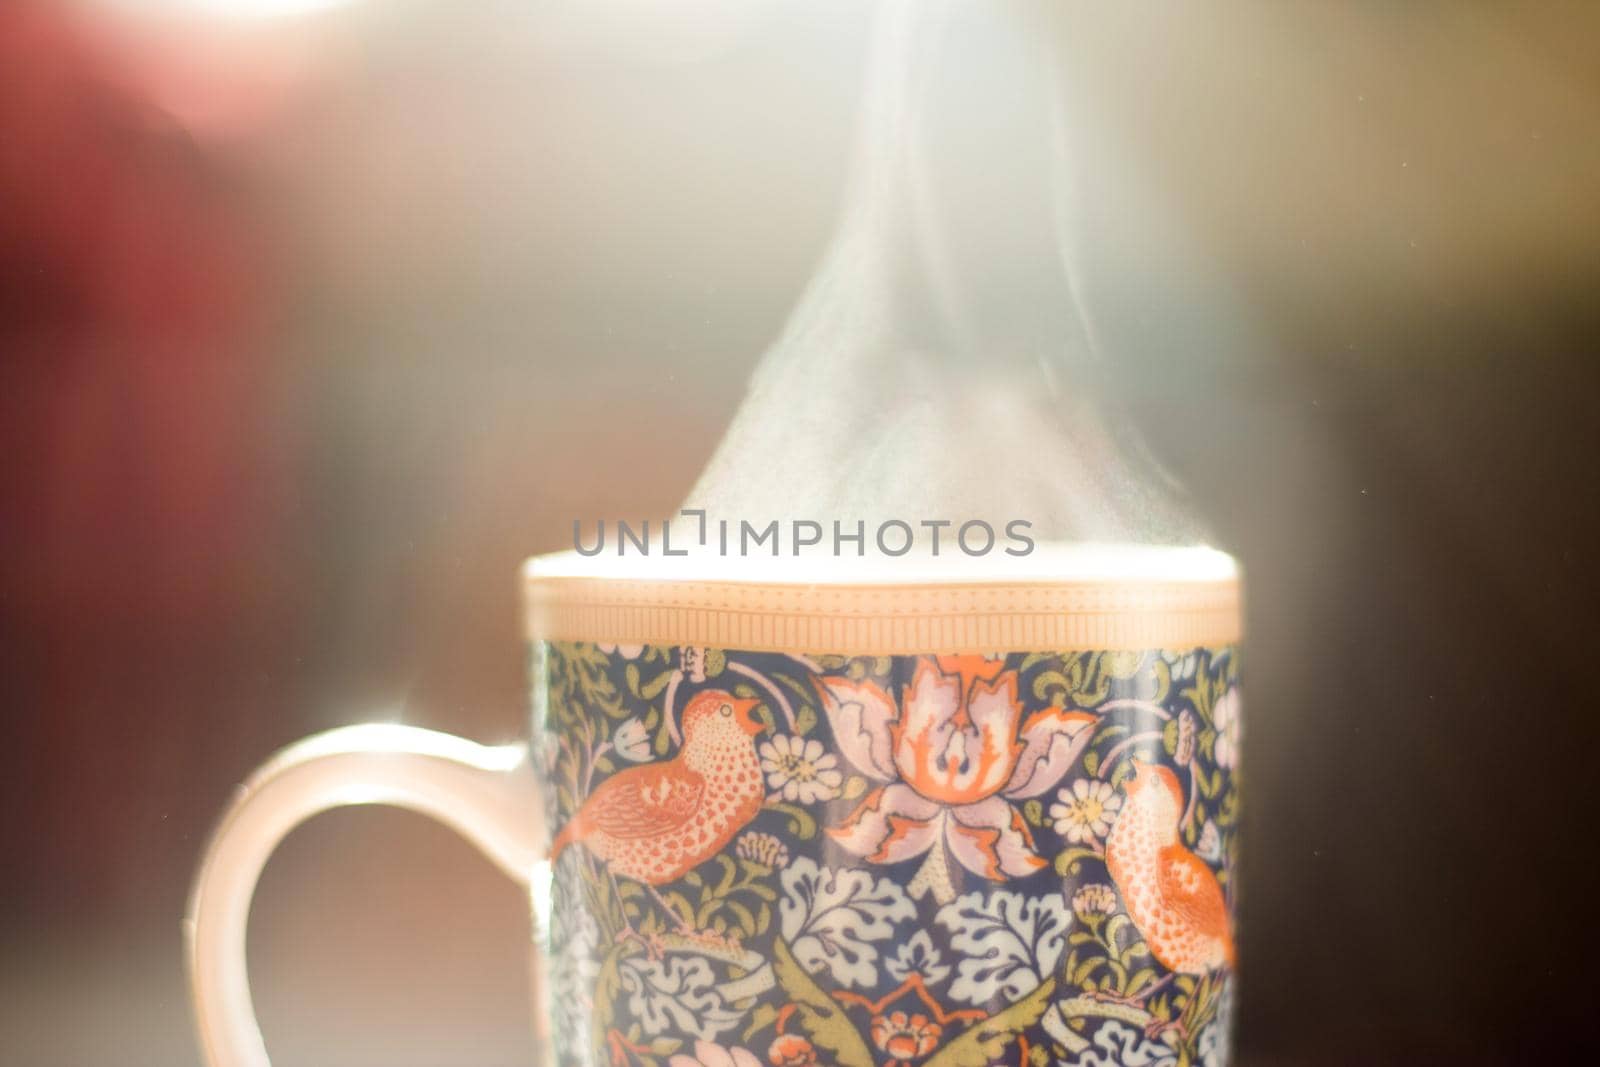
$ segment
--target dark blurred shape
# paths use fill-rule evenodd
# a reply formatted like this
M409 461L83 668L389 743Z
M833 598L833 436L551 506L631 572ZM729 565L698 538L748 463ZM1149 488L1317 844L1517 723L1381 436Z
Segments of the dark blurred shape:
M218 753L269 742L275 678L293 651L295 599L300 592L286 548L291 439L271 421L278 369L264 358L274 292L261 235L262 223L227 176L180 130L126 89L125 64L110 40L82 26L55 4L24 2L0 7L0 425L6 521L0 528L9 796L1 850L17 862L3 889L15 907L55 914L162 899L208 817L191 810L195 790L215 791Z

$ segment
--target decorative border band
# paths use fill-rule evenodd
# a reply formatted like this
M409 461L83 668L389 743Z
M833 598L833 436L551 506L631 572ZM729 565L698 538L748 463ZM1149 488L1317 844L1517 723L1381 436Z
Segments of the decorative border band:
M883 655L1021 650L1134 650L1232 644L1240 639L1242 628L1238 580L1095 582L1091 581L888 584L817 584L695 581L529 575L525 580L525 621L530 638L673 646L689 645L804 654L823 652Z

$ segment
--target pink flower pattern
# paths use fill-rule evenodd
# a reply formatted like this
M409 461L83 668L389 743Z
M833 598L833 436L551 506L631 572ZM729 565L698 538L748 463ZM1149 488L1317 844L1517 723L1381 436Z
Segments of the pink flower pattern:
M1049 707L1023 719L1016 670L1005 670L1003 661L974 656L918 657L910 686L899 704L877 683L830 677L817 682L842 757L874 785L843 822L827 831L842 847L872 863L891 864L929 853L927 865L936 895L952 892L942 850L971 872L994 881L1029 875L1046 864L1035 852L1031 829L1014 803L1040 796L1056 784L1084 751L1098 719L1091 713Z

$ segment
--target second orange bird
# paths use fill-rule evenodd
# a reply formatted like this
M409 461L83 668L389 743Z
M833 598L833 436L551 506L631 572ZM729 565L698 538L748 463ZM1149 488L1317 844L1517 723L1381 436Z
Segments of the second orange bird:
M1215 873L1179 839L1179 826L1183 810L1183 796L1177 777L1170 769L1134 759L1135 774L1124 785L1127 800L1106 842L1106 864L1131 918L1155 958L1171 972L1201 975L1233 963L1234 953L1225 898Z

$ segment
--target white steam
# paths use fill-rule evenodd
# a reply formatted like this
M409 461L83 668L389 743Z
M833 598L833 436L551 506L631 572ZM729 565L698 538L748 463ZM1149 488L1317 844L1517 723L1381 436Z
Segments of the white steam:
M1200 531L1173 502L1173 490L1095 385L1094 350L1063 263L1059 164L1073 155L1053 114L1054 85L1036 7L941 0L883 0L869 59L853 175L835 239L786 326L752 378L747 397L686 504L715 516L881 522L888 519L1027 519L1039 540L1196 544Z

